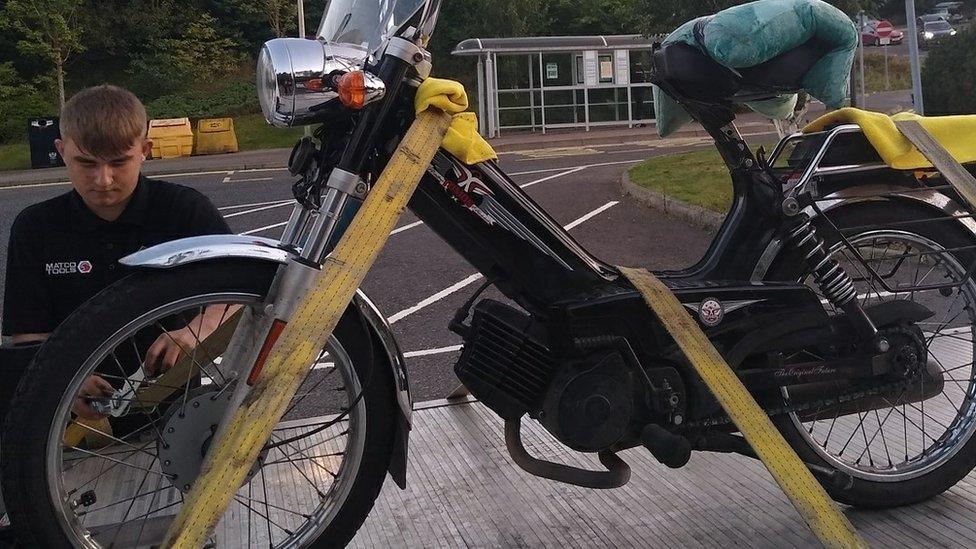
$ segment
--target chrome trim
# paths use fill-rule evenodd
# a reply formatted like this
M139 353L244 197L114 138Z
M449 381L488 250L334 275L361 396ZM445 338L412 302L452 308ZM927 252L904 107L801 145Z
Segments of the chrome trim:
M358 174L355 174L339 168L334 168L331 172L328 180L326 186L356 197L364 197L366 193L366 188Z
M224 234L226 235L209 235L192 237L171 241L138 251L122 258L119 262L127 267L160 268L169 268L205 260L228 258L246 258L285 263L289 256L289 252L279 247L279 241L261 237Z
M384 54L395 56L410 65L414 65L423 60L423 49L419 46L408 40L400 37L392 37L388 42Z
M853 124L844 124L836 127L829 131L820 148L814 156L801 177L792 188L786 190L785 194L786 198L795 197L806 190L807 185L817 173L819 165L833 141L841 134L854 133L859 133L862 131L859 125ZM794 133L790 136L781 140L775 149L769 159L769 164L773 166L787 143L792 138L813 135L813 134Z
M876 163L874 164L858 164L818 168L814 174L815 176L826 175L832 175L863 172L887 169L890 167L883 163Z
M323 41L298 38L276 38L265 43L259 56L256 73L257 91L263 114L270 124L281 127L311 124L317 122L320 114L312 109L339 97L329 81L330 76L337 71L343 73L361 69L367 56L364 50L348 45L331 44ZM367 83L375 88L375 81ZM309 87L313 80L316 87Z
M976 221L971 217L956 217L970 215L968 211L946 195L935 190L914 188L909 188L902 186L877 184L871 185L847 187L818 200L820 210L826 212L845 205L869 201L888 201L892 199L907 200L938 210L946 216L953 216L962 226L976 237ZM760 281L764 279L770 266L783 247L783 241L775 238L767 247L754 269L751 280ZM817 214L810 207L804 211L813 219Z
M385 97L386 93L386 85L380 77L372 73L367 70L363 70L364 86L365 92L364 105L369 105Z
M270 239L235 235L210 235L177 240L152 247L124 257L120 262L128 267L162 268L172 268L200 261L231 258L253 259L286 264L293 255L286 250L280 248L278 242ZM362 290L357 290L353 302L371 328L385 355L394 383L396 397L402 421L398 423L399 435L404 443L403 453L411 425L412 403L405 361L394 334L386 318ZM398 470L391 472L395 479L405 479L405 470L400 470L401 465L394 465ZM406 467L404 458L402 466Z

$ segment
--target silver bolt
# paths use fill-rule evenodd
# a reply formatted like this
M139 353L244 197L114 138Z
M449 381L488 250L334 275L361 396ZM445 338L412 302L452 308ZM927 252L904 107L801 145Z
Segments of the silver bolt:
M782 204L782 208L784 213L789 216L793 216L797 214L800 210L798 201L794 198L791 197L784 200Z
M196 402L194 402L193 405L194 408L199 408L200 404L198 401Z
M753 165L753 161L750 159L746 159L744 162L744 166L747 168L751 168Z
M170 427L167 429L167 433L172 433L176 430L172 427Z
M683 418L680 414L676 414L673 418L673 422L675 425L679 425L683 423Z
M882 353L886 352L890 349L890 345L887 339L882 338L877 341L877 350Z
M366 191L366 185L363 183L358 183L355 188L355 192L358 194L364 194Z
M165 460L164 463L165 466L169 466L171 465L171 461L169 460Z

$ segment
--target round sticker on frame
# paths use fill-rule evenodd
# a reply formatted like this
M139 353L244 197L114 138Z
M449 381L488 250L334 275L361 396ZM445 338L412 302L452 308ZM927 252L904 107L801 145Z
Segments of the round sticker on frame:
M699 307L699 317L702 324L709 327L713 327L719 324L722 320L724 316L724 308L721 302L715 298L706 298L701 303Z

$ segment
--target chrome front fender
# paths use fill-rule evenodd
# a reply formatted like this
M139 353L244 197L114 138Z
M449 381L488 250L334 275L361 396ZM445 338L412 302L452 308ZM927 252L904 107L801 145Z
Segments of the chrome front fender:
M120 264L135 268L168 269L202 261L226 259L250 259L285 264L294 256L293 252L281 247L279 242L271 239L240 235L208 235L175 240L136 252L121 259ZM358 289L353 302L366 321L382 350L392 376L399 410L397 436L390 473L401 488L405 486L407 442L412 420L412 403L404 357L385 317L365 293Z
M819 208L825 212L847 205L863 202L900 200L929 209L942 216L954 216L961 227L976 236L976 221L971 217L964 217L970 214L964 207L950 197L936 190L930 189L925 190L894 185L877 184L846 187L819 199ZM754 269L752 280L759 281L764 279L769 268L783 248L782 238L776 238L768 245ZM809 207L806 212L812 219L818 215Z

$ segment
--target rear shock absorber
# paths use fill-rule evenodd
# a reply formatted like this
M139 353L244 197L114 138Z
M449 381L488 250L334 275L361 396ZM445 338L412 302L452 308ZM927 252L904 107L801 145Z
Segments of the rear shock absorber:
M828 254L821 239L812 225L811 218L804 213L800 213L794 217L795 224L787 230L787 241L803 255L803 261L810 267L815 281L825 297L830 303L844 312L862 337L871 342L875 342L877 330L873 323L858 303L856 290L850 276L836 260ZM879 340L877 346L885 346Z

